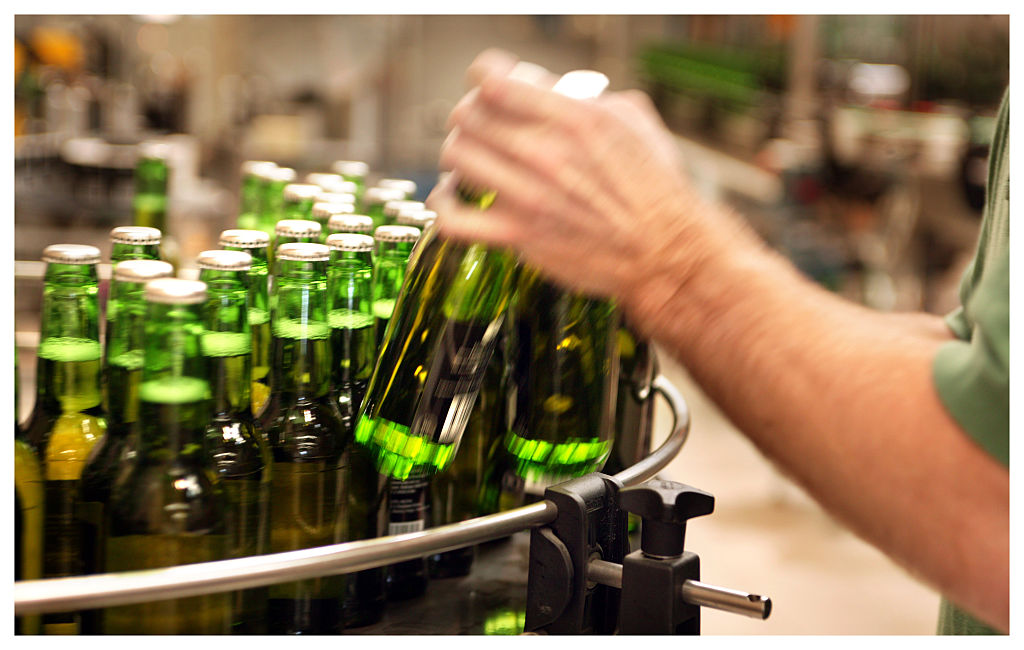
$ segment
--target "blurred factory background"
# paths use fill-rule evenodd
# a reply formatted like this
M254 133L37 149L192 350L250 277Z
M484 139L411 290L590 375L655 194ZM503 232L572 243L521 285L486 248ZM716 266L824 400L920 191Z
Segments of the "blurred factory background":
M1009 80L1009 16L410 16L31 16L15 16L14 259L35 262L46 245L59 242L92 244L109 254L108 230L130 224L134 144L157 137L173 145L168 222L186 267L197 252L215 246L218 232L235 224L242 160L272 160L303 172L325 170L334 159L364 159L378 175L415 179L422 200L435 182L445 119L463 92L464 69L484 47L503 47L556 72L585 67L605 71L615 89L642 88L652 95L702 191L735 205L771 244L788 254L804 272L834 291L881 310L923 309L941 314L955 306L957 282L976 240L984 194L987 148L998 103ZM766 623L707 613L703 631L714 634L815 633L932 634L939 598L830 520L752 450L676 365L663 358L664 370L694 405L694 434L668 475L717 495L716 515L691 524L687 542L702 556L708 580L774 596L776 611ZM15 325L23 383L21 414L31 408L41 283L21 277L15 283Z

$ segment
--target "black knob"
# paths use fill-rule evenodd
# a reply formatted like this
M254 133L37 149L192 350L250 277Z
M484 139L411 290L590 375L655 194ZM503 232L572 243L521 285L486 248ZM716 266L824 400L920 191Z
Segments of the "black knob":
M691 518L709 514L714 510L714 496L702 490L681 483L654 479L639 486L624 489L619 492L620 508L639 515L642 519L641 536L641 549L645 554L660 557L676 557L683 553L686 521Z

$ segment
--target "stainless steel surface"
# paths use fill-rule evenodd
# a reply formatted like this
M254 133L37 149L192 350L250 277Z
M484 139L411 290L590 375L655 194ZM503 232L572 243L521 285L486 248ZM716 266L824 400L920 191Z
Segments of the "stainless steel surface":
M553 522L557 514L557 507L549 500L511 510L419 532L281 553L140 571L16 582L14 586L15 615L21 615L104 607L236 590L319 576L347 573L386 565L505 537L517 531ZM654 380L654 388L668 400L674 415L673 432L661 447L639 463L616 475L625 485L634 485L652 477L676 455L689 434L689 411L683 398L667 380L660 376Z
M690 604L712 608L763 620L769 617L772 607L770 598L763 596L715 586L692 580L686 580L681 589L681 595L684 601Z

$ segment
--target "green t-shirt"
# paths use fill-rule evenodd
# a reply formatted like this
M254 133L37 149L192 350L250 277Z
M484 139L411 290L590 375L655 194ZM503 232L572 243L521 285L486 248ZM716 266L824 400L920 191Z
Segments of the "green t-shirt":
M946 317L946 322L959 340L944 344L939 350L933 363L933 375L939 397L954 419L980 446L1004 465L1009 466L1009 97L1008 90L1000 108L990 153L986 202L980 236L974 259L964 274L960 289L961 307ZM999 633L944 600L939 617L939 633L944 634L995 634Z

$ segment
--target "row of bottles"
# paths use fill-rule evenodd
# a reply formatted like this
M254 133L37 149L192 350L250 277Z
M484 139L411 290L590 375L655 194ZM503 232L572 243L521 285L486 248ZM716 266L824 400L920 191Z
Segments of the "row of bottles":
M222 232L219 250L199 254L200 282L170 279L174 269L161 260L159 227L115 228L105 340L101 344L94 247L67 245L48 246L35 410L16 436L16 457L36 461L38 469L18 473L17 579L132 570L291 550L414 531L515 507L553 483L615 463L633 464L650 442L615 435L649 421L649 411L622 409L624 397L642 395L650 379L649 350L620 320L614 305L556 288L506 252L446 241L430 226L435 215L413 199L412 181L387 179L367 188L365 164L339 160L330 173L312 172L299 184L295 171L264 160L244 164L238 229ZM386 602L425 594L429 579L469 574L476 551L471 547L345 576L328 576L233 593L20 619L21 633L332 633L380 621ZM464 199L486 209L494 194L464 190ZM43 562L26 558L37 548Z

